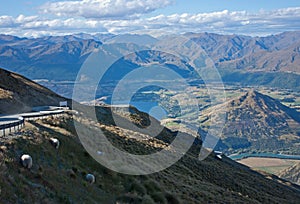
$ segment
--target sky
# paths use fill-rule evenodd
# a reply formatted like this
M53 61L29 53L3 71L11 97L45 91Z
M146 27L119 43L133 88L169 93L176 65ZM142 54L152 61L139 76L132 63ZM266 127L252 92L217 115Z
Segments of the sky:
M210 32L224 34L240 34L256 36L263 36L288 31L300 30L300 4L299 0L63 0L1 0L0 15L0 33L28 37L35 37L47 35L61 35L77 33L112 33L116 34L125 33L140 33L157 34L167 32L177 33L192 32Z

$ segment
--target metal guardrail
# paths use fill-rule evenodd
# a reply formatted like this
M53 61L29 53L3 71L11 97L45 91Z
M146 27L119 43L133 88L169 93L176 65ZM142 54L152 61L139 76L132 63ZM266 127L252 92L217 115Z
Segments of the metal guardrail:
M14 117L7 118L14 121L15 122L9 122L2 124L0 122L0 136L4 136L13 132L19 131L20 129L24 127L26 119L27 120L32 120L43 119L50 116L58 116L64 113L64 111L62 110L59 110L55 111L42 111L38 112L26 113L20 114L20 117L12 118Z
M24 127L25 123L25 119L23 117L19 117L17 120L19 121L4 124L0 124L0 135L5 136L7 134L18 131L22 128Z

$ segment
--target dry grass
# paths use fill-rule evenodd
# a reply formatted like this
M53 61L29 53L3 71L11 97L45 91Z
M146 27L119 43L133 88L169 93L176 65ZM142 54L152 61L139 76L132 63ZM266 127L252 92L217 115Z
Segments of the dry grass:
M277 174L281 171L287 168L292 166L296 163L300 161L298 160L281 159L275 158L263 158L252 157L244 159L237 161L240 163L250 167L254 169L262 170L276 175Z
M73 124L73 120L71 116L64 117L33 122L18 136L11 140L2 141L2 146L6 146L0 153L1 162L0 169L0 188L2 192L0 198L2 203L34 203L38 202L49 203L171 203L275 203L292 203L300 198L295 186L288 186L278 183L276 179L271 180L225 157L220 161L212 155L202 162L197 159L200 146L195 144L188 153L174 165L160 172L145 176L132 176L119 174L105 168L98 163L85 151L76 135ZM106 121L100 122L100 126L107 131L107 137L117 147L136 154L149 153L160 149L131 138L124 139L123 130L107 122L111 119L108 116ZM33 168L29 171L22 168L18 162L18 158L23 153L27 153L33 156ZM57 137L61 142L61 146L57 152L49 142L49 137ZM96 177L96 183L91 185L84 181L85 173L93 173ZM81 125L86 128L93 125L82 119ZM166 143L171 134L163 131L161 137L166 136ZM89 129L88 135L93 134L93 128Z

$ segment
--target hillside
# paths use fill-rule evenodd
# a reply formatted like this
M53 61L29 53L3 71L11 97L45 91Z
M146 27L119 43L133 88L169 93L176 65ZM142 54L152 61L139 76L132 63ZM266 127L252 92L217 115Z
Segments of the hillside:
M279 173L279 177L280 177L287 180L297 184L300 185L300 162L299 162L294 165L284 170Z
M17 113L31 111L31 108L35 106L46 106L51 105L58 106L60 101L65 101L66 99L58 95L46 88L41 86L18 74L14 73L1 69L0 70L0 114Z
M223 104L210 108L204 112L200 120L204 121L202 125L205 130L209 124L209 118L213 116L216 117L225 117L226 123L222 133L222 144L220 144L220 148L237 150L238 149L242 149L266 151L281 151L285 150L292 151L289 153L299 153L299 147L297 144L300 140L299 130L300 118L300 113L282 104L278 101L268 96L252 90L244 94Z
M92 135L94 124L76 117L68 115L57 119L48 119L27 123L26 128L22 132L15 135L13 139L2 139L0 156L4 162L1 166L0 183L1 193L0 197L2 202L7 203L26 202L40 202L51 203L55 202L74 203L80 203L84 202L93 203L140 203L204 203L210 202L217 203L279 203L296 203L300 200L299 187L287 182L283 182L277 177L270 175L262 175L225 157L220 161L212 155L203 161L197 160L197 146L193 147L182 159L172 166L160 172L145 176L130 176L117 173L105 168L92 159L80 144L72 125L74 119L84 127L90 130L87 134ZM104 123L100 121L99 126L106 132L106 136L116 147L135 154L142 154L160 150L166 143L156 138L150 142L145 141L141 142L131 137L132 131L125 128L116 127L110 124L110 111L106 108L97 109L105 119ZM29 153L33 158L34 164L30 171L23 169L18 162L18 157L23 153ZM57 152L49 143L49 137L58 137L62 144ZM93 173L96 177L96 183L91 185L85 181L84 176L88 173ZM170 137L172 133L164 130L161 136Z
M62 116L55 118L51 117L40 120L26 122L25 127L19 132L0 138L0 197L1 203L168 203L172 204L181 203L297 203L300 199L300 188L275 176L267 174L263 175L233 161L224 156L220 161L213 153L204 160L200 161L198 157L200 146L200 142L195 142L187 153L175 164L159 172L142 176L133 176L117 173L106 168L94 160L82 146L82 137L78 137L74 124L79 128L80 133L85 135L87 140L105 155L110 153L98 138L100 128L108 140L118 149L137 155L147 154L157 152L163 148L167 151L174 152L171 144L177 133L163 127L154 118L131 107L129 112L125 112L123 108L112 108L108 106L89 107L77 104L77 111L74 115L69 112ZM36 92L40 91L38 96L42 99L46 89L26 80L21 78L26 85L19 87L19 92ZM30 154L33 159L33 167L29 170L22 167L19 162L21 154ZM96 180L94 184L89 183L83 178L89 173L95 174ZM52 137L58 138L60 142L59 148L55 149L48 140ZM7 83L14 79L10 76L21 77L5 71L8 79ZM96 121L91 118L90 113L96 113ZM147 129L150 124L154 125L154 129ZM120 126L115 124L116 118ZM160 132L153 136L159 128ZM136 127L142 128L137 131ZM189 134L184 137L191 137Z

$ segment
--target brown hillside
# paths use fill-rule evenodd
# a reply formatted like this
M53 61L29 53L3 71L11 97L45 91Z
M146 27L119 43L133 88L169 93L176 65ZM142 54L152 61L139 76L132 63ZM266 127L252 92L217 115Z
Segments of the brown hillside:
M259 149L263 149L267 146L262 146L269 143L271 140L273 147L268 147L269 150L277 150L285 145L285 143L294 140L295 144L300 138L299 132L300 118L300 113L282 104L278 101L268 96L252 90L223 104L210 108L203 113L202 119L204 128L208 126L210 121L209 119L213 116L216 121L218 121L218 117L225 117L226 122L222 134L223 140L227 140L231 143L237 143L235 148L241 148L254 145ZM239 141L241 143L238 138L244 139L245 146L242 145L239 147Z
M13 139L2 140L0 155L1 160L5 161L0 167L0 187L2 191L0 198L3 203L33 203L37 202L48 203L168 203L274 203L297 203L300 199L298 186L285 182L274 176L268 175L262 175L225 157L221 161L211 155L202 162L197 157L198 147L194 146L185 156L172 166L160 172L144 176L130 176L117 173L105 168L89 156L80 143L72 125L75 119L89 137L96 137L97 133L94 128L100 128L106 133L106 137L118 148L136 154L144 154L158 151L165 147L166 143L154 138L149 140L136 140L145 136L124 127L115 127L110 121L112 120L109 109L98 107L97 112L101 113L101 118L98 124L80 116L73 117L69 115L55 119L48 119L27 123L26 129L20 134L14 135ZM18 162L19 155L27 152L33 157L34 163L33 167L30 171L22 168ZM56 151L49 143L49 137L57 137L61 142L60 148ZM90 185L84 180L84 176L90 172L96 175L96 184ZM166 130L159 135L168 137L174 134ZM118 118L126 123L127 118ZM106 148L99 146L104 152ZM107 118L102 122L103 117ZM133 133L137 137L132 137Z
M31 107L37 106L54 105L59 106L59 101L66 100L66 99L60 96L46 88L22 76L15 73L10 72L0 68L0 114L17 113L28 111L31 111Z

